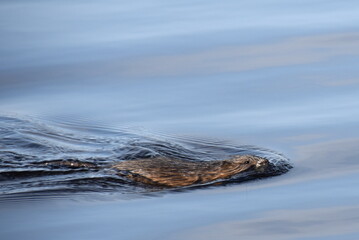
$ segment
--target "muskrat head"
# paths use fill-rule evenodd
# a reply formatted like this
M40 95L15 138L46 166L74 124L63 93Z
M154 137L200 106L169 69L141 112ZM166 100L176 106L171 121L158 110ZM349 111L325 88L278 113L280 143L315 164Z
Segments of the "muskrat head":
M257 172L264 172L265 170L269 165L269 161L266 159L260 157L249 155L244 155L240 156L236 156L229 160L229 162L236 171L240 172L248 170L253 170Z

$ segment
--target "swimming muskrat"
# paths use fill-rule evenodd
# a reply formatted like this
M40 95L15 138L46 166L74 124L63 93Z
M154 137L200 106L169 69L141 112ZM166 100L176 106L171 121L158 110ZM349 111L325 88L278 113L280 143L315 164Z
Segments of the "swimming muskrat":
M142 159L129 160L121 162L109 167L116 170L118 175L140 183L168 187L181 187L196 184L203 184L213 182L222 179L228 179L238 174L242 174L246 176L250 176L262 173L266 170L269 165L269 160L260 157L249 155L244 155L240 156L235 156L229 159L212 161L190 161L161 157ZM79 167L90 168L99 168L94 163L66 160L68 161L55 160L55 161L42 162L50 166L65 166L75 168Z

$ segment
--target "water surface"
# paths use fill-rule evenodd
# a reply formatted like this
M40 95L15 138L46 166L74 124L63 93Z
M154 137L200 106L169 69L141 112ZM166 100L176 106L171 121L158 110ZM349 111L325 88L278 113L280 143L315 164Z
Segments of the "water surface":
M136 140L161 140L175 149L179 145L192 150L186 143L200 142L212 146L203 152L208 159L224 154L210 148L254 146L290 159L295 168L285 175L237 184L179 191L140 191L136 188L118 188L118 181L109 179L101 184L74 184L67 195L44 191L25 193L28 186L23 184L24 177L1 184L1 195L0 239L20 239L29 237L36 239L239 239L359 239L358 187L359 155L359 73L358 69L359 39L358 16L359 4L355 1L311 1L291 2L278 0L262 1L183 1L179 4L160 1L138 1L134 3L111 1L31 1L1 1L0 6L0 80L1 152L13 152L43 159L70 157L103 159L123 151L123 147ZM43 189L54 185L31 180L31 187ZM11 155L9 164L22 166L23 161ZM99 176L92 172L77 172L87 178ZM61 173L50 180L68 181Z

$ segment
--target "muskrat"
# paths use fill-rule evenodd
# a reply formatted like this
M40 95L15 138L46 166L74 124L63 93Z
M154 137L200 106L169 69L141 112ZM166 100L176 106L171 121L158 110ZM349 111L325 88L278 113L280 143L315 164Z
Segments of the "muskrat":
M260 173L264 171L269 164L268 160L255 156L246 155L242 156L236 156L226 160L208 161L201 161L197 162L174 159L169 159L164 157L160 157L147 159L138 159L121 162L111 167L117 170L119 175L126 177L137 182L154 185L159 185L169 187L178 187L187 186L195 184L202 184L212 182L221 179L227 179L239 173L247 173L250 175L254 173Z
M262 173L269 167L269 160L260 157L249 155L238 155L225 160L203 161L191 161L160 157L141 159L137 159L124 161L108 167L116 170L118 175L140 183L168 187L181 187L196 184L201 184L210 183L222 179L228 179L238 174L242 174L246 176L251 176ZM96 164L88 162L83 162L76 160L54 160L41 163L53 167L59 167L64 166L72 168L100 168Z

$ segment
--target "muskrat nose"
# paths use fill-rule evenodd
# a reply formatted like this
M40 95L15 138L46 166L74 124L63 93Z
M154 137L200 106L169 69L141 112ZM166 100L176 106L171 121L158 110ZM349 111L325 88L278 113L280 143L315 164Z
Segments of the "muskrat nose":
M257 169L258 168L262 167L268 164L268 160L264 159L260 159L260 161L259 159L256 165Z

